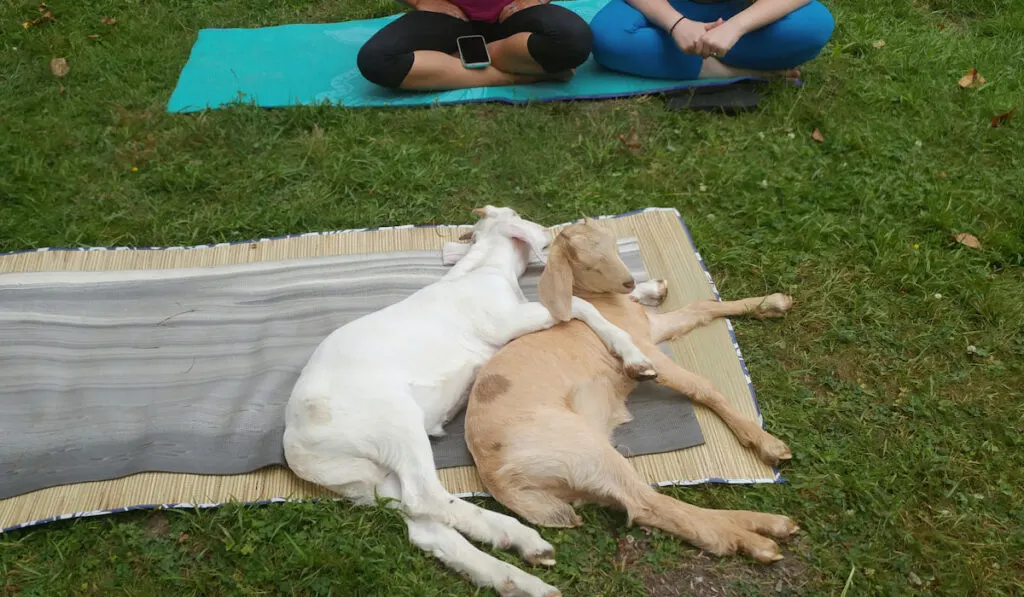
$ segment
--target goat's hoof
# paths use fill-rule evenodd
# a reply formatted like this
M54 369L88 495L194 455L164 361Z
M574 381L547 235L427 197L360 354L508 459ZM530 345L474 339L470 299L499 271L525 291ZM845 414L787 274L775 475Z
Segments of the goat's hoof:
M651 362L644 358L640 359L634 360L631 359L624 362L625 373L631 378L638 381L644 381L656 379L658 375L657 371Z
M509 578L495 587L498 593L503 597L561 597L560 591L556 588L543 582L538 578L532 576L517 570L517 580Z
M631 378L638 381L646 381L656 379L658 375L656 370L650 364L628 364L626 367L626 374Z
M790 310L793 304L793 300L791 296L780 293L776 293L766 297L760 305L755 309L755 317L760 318L773 318L780 317Z
M555 555L553 550L548 550L543 552L524 556L527 562L533 565L539 565L547 567L555 566L556 562Z
M772 540L764 539L764 545L756 546L750 546L747 550L750 556L759 562L765 564L770 564L783 559L783 555L781 554L777 545Z
M776 466L784 461L788 461L792 459L792 452L786 443L773 436L769 435L762 443L759 450L762 461L771 466Z
M668 292L667 281L660 279L656 280L651 280L637 285L630 295L632 301L648 307L655 307L661 305L664 301Z
M658 375L654 369L647 369L640 373L636 378L637 380L642 381L648 381L657 379Z

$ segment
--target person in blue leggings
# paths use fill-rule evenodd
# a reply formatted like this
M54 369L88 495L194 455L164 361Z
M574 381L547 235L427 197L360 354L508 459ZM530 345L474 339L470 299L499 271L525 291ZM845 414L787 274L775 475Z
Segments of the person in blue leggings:
M833 34L834 20L827 8L816 0L611 0L592 19L593 55L597 63L612 70L650 78L689 80L704 78L799 76L795 68L817 56Z

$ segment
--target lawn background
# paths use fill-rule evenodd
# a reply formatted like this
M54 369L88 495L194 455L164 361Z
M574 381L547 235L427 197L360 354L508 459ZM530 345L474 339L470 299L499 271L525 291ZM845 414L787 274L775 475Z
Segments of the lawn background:
M736 322L769 429L788 441L795 455L783 486L688 488L669 493L705 506L767 510L791 515L805 529L783 563L765 568L738 558L711 560L662 533L626 529L621 515L587 508L583 529L543 532L559 548L559 566L541 574L568 595L839 595L849 580L848 595L1024 595L1024 357L1024 119L991 129L990 118L1024 104L1024 4L1016 0L865 0L827 3L838 19L834 39L805 70L806 87L774 89L762 111L737 117L666 111L661 99L509 107L497 105L391 110L241 108L188 116L165 114L164 107L200 27L259 26L382 16L396 9L390 0L53 1L54 22L22 28L40 14L35 3L13 0L0 6L0 251L49 246L182 245L334 229L472 221L468 209L486 203L510 205L547 224L652 206L679 208L725 298L785 290L797 298L794 312L781 323ZM403 522L392 512L325 503L116 516L56 524L0 536L0 595L473 595L473 587L407 544ZM974 66L988 82L980 88L961 89L956 82ZM56 79L48 66L53 57L66 57L70 73ZM979 237L981 249L959 246L952 237L964 231ZM643 147L634 155L617 138L636 131Z

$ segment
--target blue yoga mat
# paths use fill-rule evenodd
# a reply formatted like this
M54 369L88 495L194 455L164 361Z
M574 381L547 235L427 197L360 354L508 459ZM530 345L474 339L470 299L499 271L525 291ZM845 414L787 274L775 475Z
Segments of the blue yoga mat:
M616 73L600 67L591 58L577 70L576 76L568 83L552 82L507 87L477 88L443 92L393 92L371 84L362 77L356 66L356 57L361 46L375 33L399 15L377 19L327 24L292 25L253 29L202 29L168 104L168 112L191 112L238 103L254 104L265 108L328 103L349 107L417 106L481 102L520 103L563 100L612 98L671 91L693 87L723 85L742 79L709 79L697 81L671 81L647 79ZM577 0L558 3L575 12L589 22L607 0Z

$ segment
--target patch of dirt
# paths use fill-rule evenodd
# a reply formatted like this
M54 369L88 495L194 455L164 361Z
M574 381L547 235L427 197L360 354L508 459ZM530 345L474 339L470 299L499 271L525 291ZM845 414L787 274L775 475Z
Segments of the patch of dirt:
M114 124L121 127L144 127L149 125L154 119L157 114L158 107L153 106L143 109L135 108L131 109L116 105L115 112L113 116Z
M645 563L638 563L650 548L648 541L630 536L619 537L615 563L617 569L636 565L650 597L738 597L748 595L783 596L802 594L804 588L819 580L807 561L803 538L798 537L783 545L784 559L771 565L762 565L740 556L718 557L701 552L689 551L672 565L655 567Z
M631 535L624 535L617 538L617 545L616 554L614 560L616 569L621 571L633 565L646 553L650 550L650 544L648 540L642 538L638 539ZM644 527L640 527L649 535L650 531Z
M783 596L800 594L803 587L808 584L809 567L804 559L787 551L785 559L770 565L762 565L737 558L716 558L700 552L680 561L676 568L657 572L647 570L643 575L645 584L651 597L724 597L746 595L776 595Z
M128 141L121 147L115 149L115 159L118 164L125 167L132 166L137 167L142 166L152 161L156 158L158 141L153 133L147 133L143 139L132 140Z
M157 512L146 519L143 523L144 533L149 537L159 537L167 535L169 531L169 522L165 516L161 513Z

